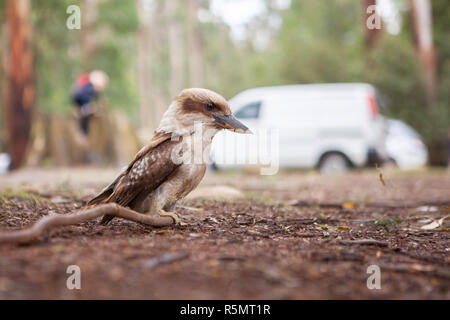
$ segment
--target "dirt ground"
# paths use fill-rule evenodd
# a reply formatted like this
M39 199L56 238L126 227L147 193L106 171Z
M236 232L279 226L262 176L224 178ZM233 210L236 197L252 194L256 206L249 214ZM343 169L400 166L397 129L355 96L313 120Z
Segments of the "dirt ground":
M99 226L93 221L56 230L32 244L19 246L0 245L0 299L101 299L105 298L128 299L410 299L450 299L450 217L429 231L421 228L450 214L450 174L445 171L402 173L392 170L384 172L374 170L339 176L323 176L309 172L283 172L275 176L263 177L253 173L208 173L201 187L205 190L214 185L227 185L240 189L246 195L240 200L187 199L177 211L187 226L153 228L118 219L108 226ZM0 176L0 232L21 228L50 213L69 213L83 206L84 202L113 177L117 170L83 169L60 170L28 169L9 176ZM81 290L69 290L66 286L69 265L78 265L81 271ZM381 289L368 289L367 280L370 275L367 270L370 265L378 265L381 272Z

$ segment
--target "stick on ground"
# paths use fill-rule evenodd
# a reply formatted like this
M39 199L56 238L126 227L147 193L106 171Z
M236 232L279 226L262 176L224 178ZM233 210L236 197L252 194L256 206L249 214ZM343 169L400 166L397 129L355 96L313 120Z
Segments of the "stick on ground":
M359 245L375 245L383 247L387 247L389 245L388 242L375 240L373 239L358 239L354 240L341 240L337 241L341 244L348 245L358 244Z
M174 219L169 216L160 217L139 213L133 210L126 208L114 203L109 203L85 209L74 213L62 215L60 214L54 214L46 216L37 221L32 227L21 230L13 231L4 233L0 233L0 244L13 243L19 244L28 243L35 240L40 236L51 229L62 226L72 225L98 218L106 214L132 221L156 227L161 227L171 225L175 223Z

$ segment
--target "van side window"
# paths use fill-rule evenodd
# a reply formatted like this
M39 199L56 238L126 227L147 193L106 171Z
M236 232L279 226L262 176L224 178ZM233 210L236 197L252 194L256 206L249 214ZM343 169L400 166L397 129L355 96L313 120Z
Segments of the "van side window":
M257 119L259 116L261 104L260 100L256 102L252 102L245 105L238 110L235 114L236 118L243 119Z

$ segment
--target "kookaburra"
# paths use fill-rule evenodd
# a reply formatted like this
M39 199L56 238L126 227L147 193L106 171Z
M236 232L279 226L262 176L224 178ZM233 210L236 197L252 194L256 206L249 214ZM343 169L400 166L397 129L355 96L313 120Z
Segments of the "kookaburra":
M127 167L120 173L116 179L88 203L90 205L108 203L116 203L141 213L165 215L172 216L176 222L180 221L173 210L178 203L199 184L204 176L207 166L207 162L204 158L209 156L209 150L214 135L222 129L226 129L241 133L250 133L249 129L234 117L225 98L211 90L199 88L184 89L172 102L163 116L159 126L150 142L140 150ZM106 215L102 218L101 224L106 224L114 217ZM198 151L200 145L202 155L199 162Z

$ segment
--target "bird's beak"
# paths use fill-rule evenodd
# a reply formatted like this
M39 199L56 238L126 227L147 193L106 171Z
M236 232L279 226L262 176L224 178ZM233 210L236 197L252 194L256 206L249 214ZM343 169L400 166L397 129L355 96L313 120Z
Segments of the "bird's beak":
M215 121L220 127L233 131L237 133L252 134L251 130L243 124L232 115L227 115L213 114Z

